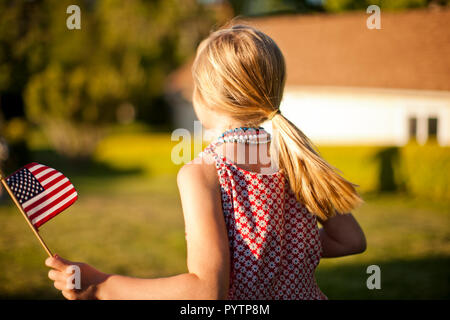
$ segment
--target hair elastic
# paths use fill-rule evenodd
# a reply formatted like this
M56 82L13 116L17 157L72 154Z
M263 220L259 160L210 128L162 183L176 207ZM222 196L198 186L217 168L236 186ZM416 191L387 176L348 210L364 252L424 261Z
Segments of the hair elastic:
M268 119L271 120L272 120L275 115L280 114L281 114L280 110L278 109L275 110L268 115Z

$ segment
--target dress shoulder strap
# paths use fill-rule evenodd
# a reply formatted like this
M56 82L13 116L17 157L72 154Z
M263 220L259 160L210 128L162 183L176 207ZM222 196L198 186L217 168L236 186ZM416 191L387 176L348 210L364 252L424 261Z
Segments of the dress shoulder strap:
M220 163L221 161L221 156L216 152L216 148L219 143L218 141L215 141L211 143L201 152L200 151L199 157L203 157L206 155L211 155L217 163Z

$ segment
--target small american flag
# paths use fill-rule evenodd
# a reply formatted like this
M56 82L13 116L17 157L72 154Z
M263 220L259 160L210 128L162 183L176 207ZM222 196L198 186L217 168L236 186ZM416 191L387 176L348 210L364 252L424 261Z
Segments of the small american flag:
M76 201L78 196L74 187L68 179L63 174L56 170L47 166L33 162L18 170L6 179L7 184L20 204L35 228L39 228L43 224L67 208Z

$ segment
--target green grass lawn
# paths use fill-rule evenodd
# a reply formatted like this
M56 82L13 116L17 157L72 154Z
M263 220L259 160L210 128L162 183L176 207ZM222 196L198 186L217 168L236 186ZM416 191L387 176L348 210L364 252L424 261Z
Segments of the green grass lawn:
M68 165L50 152L40 151L35 153L34 160L56 167L69 176L79 192L79 200L70 208L43 226L40 232L52 251L72 260L88 262L104 272L124 274L139 277L156 277L173 275L187 270L183 220L176 182L177 167L170 163L170 149L175 144L168 135L146 135L138 138L131 136L106 139L100 146L96 158L102 164L76 167ZM354 213L366 233L369 248L364 254L334 259L322 259L317 272L317 280L324 293L331 299L449 299L450 236L449 227L450 207L447 203L437 204L398 195L386 195L366 194L366 203ZM20 214L5 196L0 204L0 298L48 299L61 297L47 277L48 268L44 266L45 254ZM381 290L369 290L366 286L366 268L373 263L381 267Z

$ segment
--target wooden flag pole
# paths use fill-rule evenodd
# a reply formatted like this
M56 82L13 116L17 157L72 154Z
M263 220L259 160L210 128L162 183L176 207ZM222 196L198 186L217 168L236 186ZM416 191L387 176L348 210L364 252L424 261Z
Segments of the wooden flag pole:
M22 214L25 219L39 241L45 250L49 257L53 256L51 252L41 237L36 229L31 222L27 215L24 211L22 207L14 195L6 182L5 178L1 170L0 171L0 178L1 182L8 193L19 210Z

